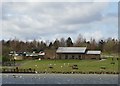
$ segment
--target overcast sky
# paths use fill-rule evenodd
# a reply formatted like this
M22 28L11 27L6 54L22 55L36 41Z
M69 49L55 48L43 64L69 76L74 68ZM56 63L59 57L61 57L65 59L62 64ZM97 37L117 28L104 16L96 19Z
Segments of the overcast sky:
M13 39L16 37L16 38L22 40L31 40L35 39L40 40L48 40L52 41L58 38L58 39L62 37L66 38L70 37L74 40L79 36L77 35L82 34L88 41L91 37L96 39L97 40L104 38L112 37L113 38L117 38L118 36L118 3L116 2L69 2L13 2L5 2L3 3L2 4L2 17L0 20L2 20L2 36L0 39L6 39L4 40Z

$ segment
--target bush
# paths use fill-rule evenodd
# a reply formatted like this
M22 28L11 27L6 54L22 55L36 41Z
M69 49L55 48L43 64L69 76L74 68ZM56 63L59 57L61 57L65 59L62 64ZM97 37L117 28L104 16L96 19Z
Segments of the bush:
M10 60L9 57L2 56L2 62L6 62Z

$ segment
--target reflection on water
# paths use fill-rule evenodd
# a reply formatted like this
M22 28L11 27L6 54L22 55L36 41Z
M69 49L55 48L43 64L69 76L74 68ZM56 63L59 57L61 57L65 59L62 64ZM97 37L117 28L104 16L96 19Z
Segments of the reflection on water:
M90 75L86 74L81 75L83 74L3 74L2 77L2 83L5 84L118 84L118 75L101 75L93 74L95 75L89 74Z

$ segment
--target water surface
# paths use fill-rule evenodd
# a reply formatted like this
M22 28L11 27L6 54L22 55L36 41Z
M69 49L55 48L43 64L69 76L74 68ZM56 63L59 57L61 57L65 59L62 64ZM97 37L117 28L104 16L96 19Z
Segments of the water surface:
M5 84L118 84L118 75L113 75L101 74L103 75L95 74L2 74L2 83Z

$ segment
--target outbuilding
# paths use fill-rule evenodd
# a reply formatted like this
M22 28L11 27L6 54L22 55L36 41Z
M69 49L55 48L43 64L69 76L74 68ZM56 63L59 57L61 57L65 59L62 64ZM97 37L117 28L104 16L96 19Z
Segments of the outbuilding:
M86 52L86 54L85 58L88 59L101 59L101 51L95 50L90 50Z

